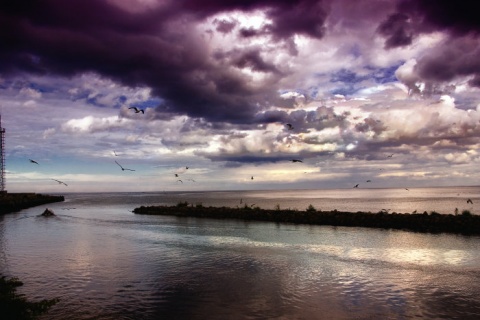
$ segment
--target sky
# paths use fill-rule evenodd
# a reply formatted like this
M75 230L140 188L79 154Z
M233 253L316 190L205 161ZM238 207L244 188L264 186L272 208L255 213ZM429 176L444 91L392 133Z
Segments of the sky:
M0 11L0 110L2 125L5 129L6 189L10 192L73 192L292 189L359 188L401 188L479 185L480 143L480 23L474 1L398 0L302 0L298 1L240 0L34 0L30 1L1 1ZM145 111L136 113L134 107Z

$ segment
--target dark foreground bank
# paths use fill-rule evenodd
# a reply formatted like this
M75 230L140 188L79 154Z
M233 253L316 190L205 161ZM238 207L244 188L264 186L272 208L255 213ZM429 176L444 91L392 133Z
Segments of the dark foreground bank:
M190 217L224 219L234 219L277 222L286 223L320 225L365 227L409 230L413 231L439 233L443 232L470 235L480 235L480 216L474 215L467 211L457 215L450 214L446 215L433 212L429 214L392 213L380 212L376 213L364 212L318 211L311 207L305 211L289 210L272 210L246 207L242 208L212 207L194 206L186 204L180 204L176 206L142 206L133 210L136 214L159 215L171 215L183 217Z
M8 279L4 276L0 276L0 311L1 319L8 320L26 320L35 319L39 316L47 312L49 308L58 302L58 299L44 300L33 302L27 300L24 296L17 293L16 288L24 284L16 278L12 278Z
M27 208L34 207L39 205L51 203L64 201L64 196L45 195L33 193L5 193L0 195L0 214L4 214L19 211Z

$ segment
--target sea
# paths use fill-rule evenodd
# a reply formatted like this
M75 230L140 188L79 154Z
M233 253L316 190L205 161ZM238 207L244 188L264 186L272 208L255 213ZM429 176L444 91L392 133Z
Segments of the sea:
M319 210L359 211L408 213L425 211L446 214L467 210L474 214L480 214L480 187L450 187L444 188L301 190L223 191L194 192L66 193L64 202L43 205L0 216L0 275L19 278L24 284L17 291L32 301L58 298L59 302L39 319L348 319L480 319L480 237L441 233L437 234L372 228L320 226L234 220L222 220L167 216L136 215L131 210L142 205L175 205L183 201L193 205L305 210L309 205ZM48 207L57 215L53 217L38 216Z

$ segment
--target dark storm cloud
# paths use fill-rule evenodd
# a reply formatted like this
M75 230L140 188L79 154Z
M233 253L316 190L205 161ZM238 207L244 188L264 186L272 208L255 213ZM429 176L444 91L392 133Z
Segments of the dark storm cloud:
M386 39L385 48L392 48L411 44L414 37L422 33L429 33L435 31L446 31L455 36L470 34L478 36L480 32L480 21L478 18L477 4L473 1L465 0L458 1L442 0L403 0L398 3L397 8L397 12L391 13L380 25L378 30Z
M443 0L406 0L399 3L398 8L400 12L404 12L416 19L422 19L420 32L429 32L433 29L438 30L446 30L456 34L462 35L468 33L474 33L478 35L480 31L480 22L478 18L478 7L476 1L464 0L457 1Z
M449 81L458 76L464 76L473 75L477 78L480 77L480 43L479 39L473 39L469 37L460 37L462 38L452 39L446 44L439 47L434 51L419 60L415 68L418 75L423 79L430 81L437 81L444 82ZM474 80L469 83L474 86L477 84Z
M420 80L427 82L427 86L436 87L435 82L448 82L460 76L471 76L470 85L476 87L480 87L479 81L480 77L480 65L478 61L480 42L480 20L477 13L477 4L473 1L452 1L444 0L440 1L428 0L406 0L398 2L397 11L388 16L379 26L378 31L385 39L385 45L387 49L406 46L412 44L414 38L421 34L439 31L447 33L448 37L445 41L425 54L418 62L415 71Z
M275 1L271 0L241 1L175 1L143 11L128 12L106 1L88 0L53 0L35 1L4 1L0 5L0 73L5 75L23 72L69 76L87 71L96 73L129 86L150 86L154 95L165 101L171 114L187 114L194 117L201 117L216 121L226 121L240 123L248 122L264 102L259 97L273 96L276 92L265 87L254 88L248 85L248 80L210 61L207 46L192 34L193 25L205 18L221 12L240 10L247 12L259 9L264 11L271 23L262 31L277 40L283 40L297 34L320 38L324 35L323 25L328 11L320 1L307 0L299 1ZM233 64L241 68L247 67L258 72L274 73L277 78L282 77L275 65L262 59L258 51L251 50L233 56ZM215 23L218 32L228 33L235 28L235 21L217 21ZM165 111L160 107L162 115Z
M400 13L396 13L391 15L379 26L378 30L380 34L386 37L385 48L389 49L391 48L408 45L412 43L413 34L412 27L409 21L409 17L407 15Z

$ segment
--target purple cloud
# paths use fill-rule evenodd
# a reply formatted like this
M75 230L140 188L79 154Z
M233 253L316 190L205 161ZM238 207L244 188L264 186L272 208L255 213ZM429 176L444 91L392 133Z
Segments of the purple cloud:
M247 84L249 80L212 61L205 43L196 40L192 30L193 24L218 13L239 10L247 12L262 9L272 22L264 30L274 39L280 40L298 34L321 38L324 33L323 26L327 13L322 2L309 0L289 1L260 0L254 1L188 1L174 2L142 11L128 11L107 1L85 0L63 1L59 0L31 1L27 6L22 3L0 4L0 72L4 74L23 72L69 76L84 72L94 72L129 86L147 86L152 88L152 93L165 101L173 114L185 114L219 121L248 122L261 107L262 102L259 96L275 96L275 91L267 87L253 88ZM247 49L223 54L223 58L241 69L248 68L254 71L275 74L274 78L280 79L283 75L275 64L264 60L258 50ZM235 22L216 19L214 23L217 32L230 33L235 27ZM166 110L163 105L157 110L162 113Z

